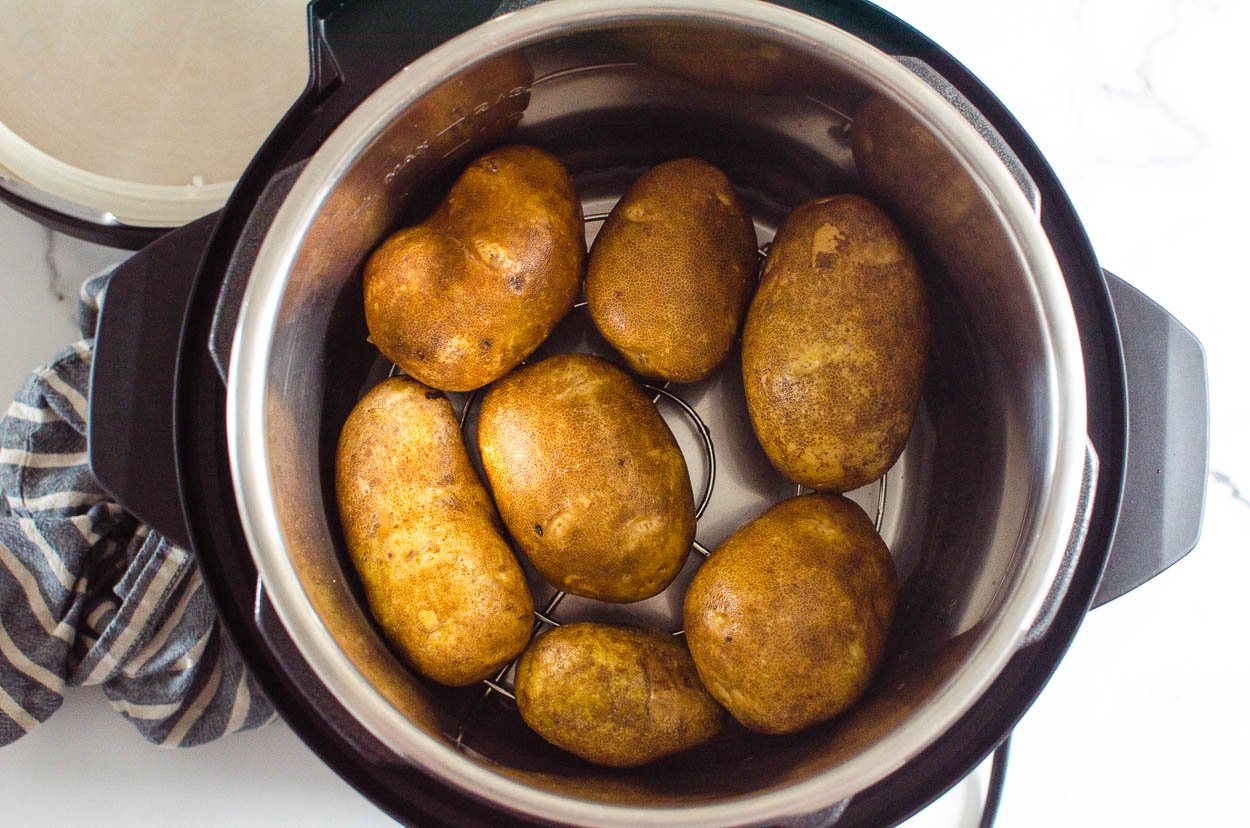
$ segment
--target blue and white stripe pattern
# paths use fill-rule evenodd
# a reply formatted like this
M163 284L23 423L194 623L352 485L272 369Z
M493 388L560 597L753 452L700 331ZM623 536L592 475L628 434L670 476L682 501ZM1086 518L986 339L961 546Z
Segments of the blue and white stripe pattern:
M62 352L51 364L32 373L0 423L0 665L0 746L16 740L58 710L65 685L101 685L110 703L151 741L164 746L191 746L268 722L275 714L220 626L193 556L137 522L98 488L87 466L86 415L93 342L86 338ZM107 274L86 282L80 297L80 326L85 337L92 337Z

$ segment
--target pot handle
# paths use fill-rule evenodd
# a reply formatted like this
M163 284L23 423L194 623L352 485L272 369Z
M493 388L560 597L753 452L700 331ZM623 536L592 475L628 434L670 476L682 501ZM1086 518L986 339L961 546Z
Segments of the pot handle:
M1041 609L1022 640L1021 647L1028 647L1044 638L1056 616L1073 578L1084 544L1092 515L1092 507L1099 474L1099 458L1090 440L1086 437L1084 467L1075 521L1056 575Z
M1130 284L1104 270L1117 319L1126 372L1128 407L1128 436L1124 488L1114 537L1093 604L1098 607L1141 585L1183 558L1196 544L1200 534L1207 479L1209 411L1205 356L1200 341L1168 312Z
M265 237L280 207L308 162L302 161L280 171L269 180L255 203L237 240L218 292L208 344L209 352L223 385L228 382L228 368L233 345L233 340L251 271Z
M314 88L319 86L322 94L333 92L327 115L338 121L377 87L427 51L508 9L500 9L500 0L458 0L454 2L434 2L428 0L314 0L309 4L309 14Z
M100 487L124 508L165 537L186 548L188 537L176 480L173 427L173 395L183 319L200 260L212 236L219 214L213 213L165 235L128 259L114 271L105 290L97 326L88 401L88 452L90 469Z

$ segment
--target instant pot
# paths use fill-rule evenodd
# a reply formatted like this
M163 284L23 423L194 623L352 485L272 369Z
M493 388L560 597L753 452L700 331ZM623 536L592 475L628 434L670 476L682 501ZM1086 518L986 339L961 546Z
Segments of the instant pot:
M1206 480L1206 376L1200 344L1162 308L1099 266L1078 218L1039 150L988 90L926 37L867 2L556 0L538 4L379 2L313 2L309 11L311 71L308 86L256 155L223 209L154 240L113 275L98 332L88 423L92 468L103 485L147 524L195 551L225 626L278 710L310 748L380 807L404 822L485 823L882 825L905 819L953 785L1001 743L1046 683L1088 611L1164 571L1197 543ZM751 210L765 258L768 241L790 208L820 194L860 191L887 207L916 244L932 306L933 346L922 406L905 453L883 480L853 495L875 518L900 570L899 612L882 670L865 700L846 716L785 739L733 729L712 744L631 772L599 770L552 748L524 728L509 701L506 673L487 687L453 690L428 683L402 666L369 618L345 554L334 505L332 457L340 426L360 394L390 370L367 341L360 295L360 265L387 233L427 211L467 162L487 147L509 141L538 144L559 156L575 178L593 236L597 221L644 168L667 159L696 154L724 169ZM653 389L687 455L702 513L688 572L734 528L795 491L766 464L746 425L736 358L701 384ZM674 623L683 579L661 597L623 609L559 598L535 579L535 598L555 623L590 616ZM596 350L603 346L576 309L543 349ZM455 398L471 436L475 398Z

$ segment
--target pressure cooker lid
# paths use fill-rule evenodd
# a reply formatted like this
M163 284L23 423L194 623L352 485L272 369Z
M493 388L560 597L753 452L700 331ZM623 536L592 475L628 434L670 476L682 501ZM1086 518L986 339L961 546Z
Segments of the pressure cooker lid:
M122 4L85 4L70 0L46 0L38 3L7 4L0 32L0 189L56 215L98 226L107 240L109 228L174 228L221 207L263 140L307 83L308 63L305 0L276 0L266 3L229 0L208 4L137 0Z

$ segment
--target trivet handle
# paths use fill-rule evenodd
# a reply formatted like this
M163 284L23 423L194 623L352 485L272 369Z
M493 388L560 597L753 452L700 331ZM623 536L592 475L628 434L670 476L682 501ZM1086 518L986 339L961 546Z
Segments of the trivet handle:
M1126 372L1129 423L1124 485L1114 538L1093 605L1102 605L1150 580L1186 555L1198 542L1205 499L1208 458L1209 409L1205 358L1201 343L1169 313L1140 291L1109 272L1105 272L1117 319Z

